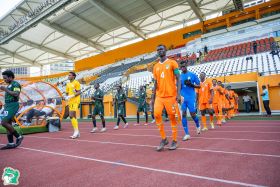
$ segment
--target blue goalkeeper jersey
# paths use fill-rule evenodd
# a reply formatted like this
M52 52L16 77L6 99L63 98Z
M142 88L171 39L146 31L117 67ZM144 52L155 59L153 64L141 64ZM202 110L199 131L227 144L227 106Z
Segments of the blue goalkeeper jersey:
M194 99L195 101L196 95L195 88L188 86L185 84L185 80L189 80L192 84L199 85L200 85L200 81L196 74L192 72L188 71L186 72L188 73L184 73L182 72L180 76L181 80L181 96L183 96L185 100L187 99L192 100Z

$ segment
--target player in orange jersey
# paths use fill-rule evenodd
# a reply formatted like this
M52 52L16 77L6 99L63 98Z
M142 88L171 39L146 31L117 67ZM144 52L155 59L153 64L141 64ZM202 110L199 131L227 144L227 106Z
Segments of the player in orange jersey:
M212 80L213 90L213 95L214 93L213 100L213 108L217 121L217 125L220 126L221 126L222 122L223 110L222 112L223 104L223 92L222 87L217 84L217 80L215 79Z
M226 123L226 122L225 118L227 113L227 109L229 106L229 101L228 92L224 87L224 86L221 81L218 81L218 85L221 86L221 92L223 93L222 98L222 110L223 112L222 123Z
M234 105L234 116L237 116L238 114L238 109L239 105L238 107L239 98L237 93L234 93L235 101L236 101Z
M230 101L230 105L228 109L228 117L230 120L233 116L234 112L234 105L236 101L235 100L234 92L231 88L231 86L227 86L228 93Z
M206 118L205 114L208 113L210 117L210 124L212 129L214 129L213 116L213 109L212 105L213 101L213 90L212 83L206 81L206 74L203 72L201 72L200 75L200 88L198 89L198 93L197 95L199 103L199 109L201 113L201 120L203 127L202 131L204 131L208 130L206 123Z
M177 108L181 98L180 93L181 88L180 75L177 62L173 60L167 58L166 53L166 46L162 45L158 45L157 51L159 58L159 63L155 64L153 70L153 74L155 82L154 87L155 96L152 98L153 108L156 124L159 130L160 130L160 134L162 139L159 146L157 147L157 151L161 151L165 148L163 147L168 144L168 141L164 131L164 127L162 121L162 111L164 107L168 114L171 123L172 133L172 142L168 150L175 150L177 147L177 130L178 120L176 119L176 115L179 116Z

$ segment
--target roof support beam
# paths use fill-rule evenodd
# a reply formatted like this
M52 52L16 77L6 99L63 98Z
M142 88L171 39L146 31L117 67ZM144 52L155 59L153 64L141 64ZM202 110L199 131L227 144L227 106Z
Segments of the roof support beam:
M145 33L138 29L133 25L131 24L120 15L112 10L99 0L89 0L89 2L99 10L116 21L121 24L132 32L134 33L143 39L147 39Z
M12 57L16 58L25 62L26 63L28 63L33 66L38 66L41 65L32 61L32 60L22 56L16 53L14 53L5 49L1 47L0 48L0 52L1 52Z
M51 23L45 20L41 22L41 23L55 30L72 38L90 46L99 50L103 52L105 51L105 48L99 44L96 43L80 35L66 29L54 23ZM28 12L27 10L22 8L18 8L18 10L25 14Z
M75 60L75 58L69 55L67 55L63 53L52 49L41 45L35 43L24 39L19 37L16 37L14 40L23 44L27 45L31 47L37 48L41 50L55 55L68 59Z
M57 31L81 42L86 44L103 52L105 51L105 48L99 44L96 43L90 40L89 40L86 38L73 32L61 27L61 26L58 25L53 23L52 24L46 21L43 21L42 23L47 26Z
M67 11L68 13L78 18L88 24L95 28L96 28L101 31L105 33L106 31L106 30L95 24L89 21L77 14L76 13Z
M204 16L202 12L199 8L197 4L194 0L188 0L188 3L195 14L201 22L204 21Z

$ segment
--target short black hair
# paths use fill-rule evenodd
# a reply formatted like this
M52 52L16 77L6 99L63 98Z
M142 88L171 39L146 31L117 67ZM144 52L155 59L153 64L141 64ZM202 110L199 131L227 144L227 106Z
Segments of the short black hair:
M71 72L68 73L72 74L76 79L76 73L71 71Z
M4 75L8 77L9 78L13 78L14 80L15 76L14 74L11 70L7 70L3 72L2 75Z
M203 74L206 76L206 73L204 72L200 72Z
M264 85L262 85L262 88L266 88L266 86Z
M167 49L165 45L164 44L160 44L156 47L162 46L166 49Z

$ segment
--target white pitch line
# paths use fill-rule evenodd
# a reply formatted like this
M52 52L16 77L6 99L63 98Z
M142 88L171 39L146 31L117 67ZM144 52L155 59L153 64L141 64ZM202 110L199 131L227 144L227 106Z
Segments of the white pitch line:
M259 185L255 184L245 183L237 181L229 180L222 179L209 177L198 175L194 175L189 173L185 173L168 170L159 169L155 168L148 167L137 165L132 164L128 164L117 162L105 160L98 159L94 158L79 156L75 155L67 154L56 152L48 151L37 149L25 147L18 147L21 149L32 151L60 156L73 158L77 159L86 160L107 164L112 164L121 166L125 167L138 169L150 171L163 173L175 175L179 176L183 176L192 178L205 180L223 183L237 185L243 186L258 187L263 187L263 185Z
M191 139L200 139L213 140L217 140L234 141L241 141L258 142L271 142L280 143L280 140L267 140L251 139L244 139L228 138L222 138L202 137L195 137L191 136ZM136 134L130 134L116 133L118 134L111 133L105 132L107 133L100 133L96 132L98 133L92 133L90 134L97 135L107 135L105 134L116 136L124 136L141 137L161 137L158 135L146 135L140 134L142 135ZM66 131L62 132L59 133L63 133L68 133L68 134L73 131L69 131L65 132ZM81 133L90 133L87 131L83 132Z
M225 130L227 131L223 130L219 130L219 128L215 129L217 130L213 129L215 130L210 129L210 132L221 133L255 133L259 134L257 133L262 134L280 134L280 130L279 132L267 132L263 131L265 132L259 131L237 131L231 130L229 131ZM123 129L125 130L129 130L144 131L156 131L154 130L158 131L158 129L154 128L156 129L144 129L142 128L132 129L128 127L128 128ZM196 133L196 130L188 130L193 132L195 131ZM168 132L170 131L171 133L171 130L164 130ZM81 129L89 129L87 128L78 128ZM183 130L177 130L177 131L181 132L179 131L185 131Z
M79 139L71 140L73 139L59 138L43 137L37 136L32 136L25 136L29 138L34 138L43 139L56 140L75 141L82 142L95 143L108 144L117 145L130 146L145 147L149 147L154 148L157 146L142 144L134 144L118 142L102 141L84 140ZM276 158L280 158L280 155L265 154L251 153L242 152L224 151L216 150L204 149L186 148L180 148L180 147L176 149L191 151L205 152L216 153L227 154L251 156L269 157Z

